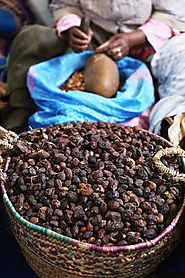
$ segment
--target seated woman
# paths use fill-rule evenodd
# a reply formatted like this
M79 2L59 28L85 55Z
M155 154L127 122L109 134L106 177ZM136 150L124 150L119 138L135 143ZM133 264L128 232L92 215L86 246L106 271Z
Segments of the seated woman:
M97 53L107 53L117 60L121 59L127 55L131 55L147 62L156 80L157 88L160 100L157 104L157 110L154 106L150 124L152 131L160 134L161 121L166 117L184 111L185 103L184 99L185 93L184 88L185 83L184 73L181 69L185 66L184 53L185 34L181 34L185 31L185 16L182 9L185 5L185 0L180 1L166 0L144 0L134 1L130 0L108 1L97 1L89 0L85 1L63 0L50 0L50 6L55 22L55 28L34 25L23 29L18 35L14 41L10 56L10 64L8 78L8 85L10 93L10 110L9 117L5 119L3 125L9 129L13 129L26 123L28 116L32 114L35 109L35 106L29 94L26 84L26 76L29 66L65 53L71 48L74 52L81 52L89 48L90 44ZM88 34L83 33L79 28L82 16L89 16L92 23ZM161 109L164 99L170 97L170 110ZM20 121L13 121L18 114L25 115L19 118ZM176 102L178 96L182 99L182 102L178 102L178 110ZM176 39L178 50L174 47Z

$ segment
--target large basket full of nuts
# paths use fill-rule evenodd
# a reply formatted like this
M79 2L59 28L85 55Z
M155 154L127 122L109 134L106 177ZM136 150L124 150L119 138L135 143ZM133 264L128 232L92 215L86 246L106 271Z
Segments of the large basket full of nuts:
M181 171L179 157L183 157L184 151L179 148L172 147L170 143L158 136L137 128L126 127L120 124L115 124L99 122L95 123L73 123L59 124L23 133L6 145L10 149L6 161L4 173L1 184L4 202L10 219L13 232L28 263L38 276L46 278L55 277L93 277L140 278L145 277L155 269L176 247L181 237L184 212L184 175Z

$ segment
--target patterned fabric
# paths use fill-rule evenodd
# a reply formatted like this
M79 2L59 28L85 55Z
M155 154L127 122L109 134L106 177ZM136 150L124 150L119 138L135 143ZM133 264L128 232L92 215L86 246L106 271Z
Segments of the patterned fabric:
M151 68L154 76L158 81L158 91L160 100L156 103L150 115L150 130L157 134L161 134L160 133L161 122L163 118L176 115L185 111L185 77L184 79L185 65L184 61L185 53L185 33L174 37L158 52L154 54L153 58L151 62Z

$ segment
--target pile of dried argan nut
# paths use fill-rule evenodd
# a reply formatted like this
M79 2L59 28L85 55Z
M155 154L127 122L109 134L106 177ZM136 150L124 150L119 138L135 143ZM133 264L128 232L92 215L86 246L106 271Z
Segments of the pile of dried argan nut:
M182 203L184 191L181 183L173 180L164 174L157 171L152 162L152 156L158 151L169 146L169 143L161 138L137 128L126 127L120 124L113 124L100 122L96 123L82 122L84 123L71 123L61 124L26 132L21 134L15 148L10 152L11 160L7 174L6 186L10 199L18 213L30 222L48 228L68 237L102 246L125 245L140 243L154 238L166 228L174 217ZM170 168L178 169L178 162L176 157L164 157L162 162Z

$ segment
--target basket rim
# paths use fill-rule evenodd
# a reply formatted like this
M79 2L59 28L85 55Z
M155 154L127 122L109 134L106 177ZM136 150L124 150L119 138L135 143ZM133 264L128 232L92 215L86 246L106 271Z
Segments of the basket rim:
M35 232L37 232L44 236L47 236L58 241L62 241L66 243L71 245L76 246L85 250L90 250L99 252L104 253L126 252L137 251L147 249L152 247L157 244L171 233L178 223L180 219L185 211L185 195L181 207L172 221L163 231L163 232L153 239L146 241L142 243L135 244L123 246L113 246L109 247L105 246L99 246L89 243L82 242L78 240L63 235L53 231L50 229L32 223L25 219L17 212L9 198L5 186L6 174L11 158L7 157L4 171L5 175L5 179L1 181L0 185L2 192L3 196L3 200L6 206L11 214L20 224L29 229Z

